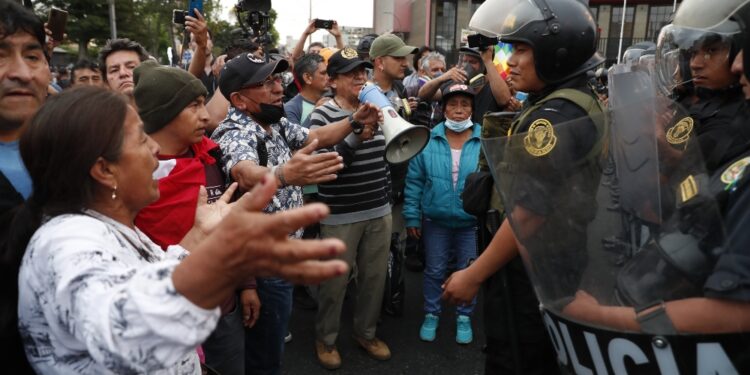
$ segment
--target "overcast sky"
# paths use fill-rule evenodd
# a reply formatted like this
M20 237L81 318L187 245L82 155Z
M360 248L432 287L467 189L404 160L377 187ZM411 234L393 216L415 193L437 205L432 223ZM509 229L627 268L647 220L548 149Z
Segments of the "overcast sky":
M291 35L296 41L307 25L310 17L309 11L312 7L312 18L335 19L342 26L365 27L372 27L373 9L373 0L272 0L272 7L277 11L278 15L275 26L279 33L281 44L285 43L287 35ZM229 16L230 11L238 0L221 0L226 19L232 22L236 22L234 15ZM320 40L327 32L319 30L312 37L313 41Z

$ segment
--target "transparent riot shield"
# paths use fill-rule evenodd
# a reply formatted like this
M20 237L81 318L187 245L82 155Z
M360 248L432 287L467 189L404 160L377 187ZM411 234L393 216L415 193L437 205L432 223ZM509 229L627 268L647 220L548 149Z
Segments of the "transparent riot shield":
M607 119L586 117L554 125L542 119L532 122L527 132L481 141L521 255L541 304L542 313L561 366L573 374L727 374L750 373L750 341L739 325L741 315L684 314L678 310L687 306L710 309L713 301L704 296L704 287L726 245L720 210L708 183L700 152L678 105L653 93L647 77L614 75ZM731 314L743 314L741 307ZM689 321L701 315L701 321Z

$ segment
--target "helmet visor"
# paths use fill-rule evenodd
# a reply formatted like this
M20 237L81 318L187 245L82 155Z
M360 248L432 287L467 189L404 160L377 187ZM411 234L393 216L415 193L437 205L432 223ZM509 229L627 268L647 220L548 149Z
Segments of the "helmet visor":
M503 22L501 28L501 33L500 38L511 36L528 24L535 21L541 21L545 19L540 9L530 0L521 0L516 3L508 6L509 10L508 15L503 18Z
M729 66L733 50L733 40L740 35L739 27L735 22L727 21L735 26L724 32L710 31L699 29L669 25L664 27L659 36L656 54L656 73L659 86L664 93L670 93L681 88L693 81L693 73L690 68L692 64L705 64ZM696 86L711 83L695 81Z
M511 34L531 22L544 19L542 14L538 7L530 0L487 0L476 10L469 23L469 28L473 30L488 36L496 36L501 37L507 34Z
M749 0L712 0L710 1L690 1L682 2L676 12L673 23L674 25L699 29L715 29L719 27L727 21L741 8L747 4Z

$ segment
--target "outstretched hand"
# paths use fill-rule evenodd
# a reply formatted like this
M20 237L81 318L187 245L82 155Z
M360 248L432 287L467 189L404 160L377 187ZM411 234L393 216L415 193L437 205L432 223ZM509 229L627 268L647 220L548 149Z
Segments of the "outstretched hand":
M280 166L285 182L290 185L303 185L314 184L331 181L337 178L336 173L343 168L343 158L336 152L326 152L315 154L312 153L317 149L319 143L318 139L314 139L304 147L295 152L291 159L286 163Z
M238 185L235 181L226 190L218 200L212 203L208 204L208 195L204 186L200 187L195 217L194 227L206 235L210 234L216 227L219 223L228 213L234 204L229 202L237 189Z
M214 308L231 296L235 288L252 275L260 277L280 277L295 283L314 284L344 274L349 271L347 264L341 260L334 259L346 250L343 242L337 239L315 240L299 240L290 238L289 234L300 228L318 222L328 214L328 207L322 204L313 204L290 210L269 214L262 212L277 191L278 183L272 174L266 174L254 188L237 200L211 233L197 242L190 256L184 258L172 273L172 280L176 291L197 305L204 308ZM245 324L251 324L256 311L254 301L243 301L243 312Z
M250 192L243 195L222 221L209 239L218 241L233 255L226 264L233 267L239 279L249 274L261 277L280 277L296 283L316 283L343 274L349 270L345 262L338 260L320 260L335 257L345 251L345 245L338 239L314 240L299 240L290 238L289 234L301 228L319 221L330 213L326 205L320 204L311 204L295 209L270 214L266 214L261 211L275 194L277 189L277 183L273 175L267 174Z

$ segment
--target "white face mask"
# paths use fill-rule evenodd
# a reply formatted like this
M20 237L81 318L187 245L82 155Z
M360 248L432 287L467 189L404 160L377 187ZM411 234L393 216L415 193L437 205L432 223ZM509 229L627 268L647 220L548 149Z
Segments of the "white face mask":
M471 117L470 117L465 120L459 122L451 120L446 118L445 122L445 126L449 129L455 132L459 133L472 127L473 123Z

